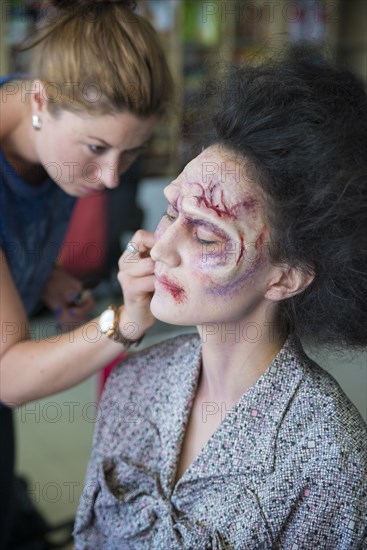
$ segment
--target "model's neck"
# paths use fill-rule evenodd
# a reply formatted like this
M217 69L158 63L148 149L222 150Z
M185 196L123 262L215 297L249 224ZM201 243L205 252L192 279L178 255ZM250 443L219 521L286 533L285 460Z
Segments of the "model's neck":
M229 408L236 402L246 390L254 384L267 369L284 344L285 336L281 336L276 324L268 321L262 324L245 322L228 324L227 323L204 325L198 327L202 340L202 367L198 389L205 399L216 401L223 400Z

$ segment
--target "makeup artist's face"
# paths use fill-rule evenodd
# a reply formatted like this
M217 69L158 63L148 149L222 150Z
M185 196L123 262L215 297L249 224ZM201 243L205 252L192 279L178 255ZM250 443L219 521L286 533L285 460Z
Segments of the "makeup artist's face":
M62 112L58 118L53 116L45 109L41 112L42 120L42 129L38 132L34 132L35 144L39 159L52 179L69 195L79 197L100 192L107 188L111 189L118 186L120 175L126 171L139 154L150 137L154 126L157 122L157 117L139 118L128 112L118 113L113 115L83 116L66 111Z
M272 270L267 254L265 243L268 239L268 230L264 221L260 191L246 175L247 164L217 146L212 146L204 151L186 166L185 170L164 190L168 201L168 209L156 229L156 243L150 252L155 264L155 291L151 304L152 313L159 319L174 324L191 325L212 322L238 322L251 317L252 313L264 302L267 280Z

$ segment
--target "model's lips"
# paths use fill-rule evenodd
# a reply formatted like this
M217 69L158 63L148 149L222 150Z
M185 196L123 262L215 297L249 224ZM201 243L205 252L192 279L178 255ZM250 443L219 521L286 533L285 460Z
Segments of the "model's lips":
M161 288L162 288L170 293L177 303L183 303L186 299L186 294L184 288L173 282L164 275L156 275L156 284Z

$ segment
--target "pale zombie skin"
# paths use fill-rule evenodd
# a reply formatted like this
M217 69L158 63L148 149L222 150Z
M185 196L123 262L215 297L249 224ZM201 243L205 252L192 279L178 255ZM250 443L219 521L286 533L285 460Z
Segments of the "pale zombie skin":
M266 291L266 276L271 268L264 244L269 236L263 213L263 203L260 190L247 176L245 163L218 146L211 146L187 165L185 169L164 191L170 205L156 229L156 243L151 252L152 257L156 264L156 291L151 304L153 313L160 319L177 323L175 304L180 310L179 324L196 324L210 320L235 321L240 320L262 300Z

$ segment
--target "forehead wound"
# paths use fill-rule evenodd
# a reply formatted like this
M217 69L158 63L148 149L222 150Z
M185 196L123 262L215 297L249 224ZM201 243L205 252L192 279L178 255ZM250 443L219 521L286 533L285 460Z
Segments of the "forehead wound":
M184 202L202 209L210 210L220 218L236 219L244 208L249 213L254 213L260 205L259 197L252 188L246 189L247 186L243 180L239 182L233 180L227 183L223 183L220 178L214 176L207 181L203 182L202 174L195 170L196 164L189 170L190 165L188 165L178 178L168 185L165 190L165 194L172 205L179 209L182 207Z
M258 205L258 200L253 194L249 194L239 197L237 192L233 193L236 197L231 197L229 192L225 190L220 183L210 180L207 186L199 181L186 182L188 193L186 195L195 200L197 207L213 211L219 218L233 219L237 219L242 209L254 211Z

